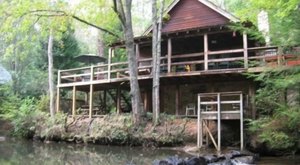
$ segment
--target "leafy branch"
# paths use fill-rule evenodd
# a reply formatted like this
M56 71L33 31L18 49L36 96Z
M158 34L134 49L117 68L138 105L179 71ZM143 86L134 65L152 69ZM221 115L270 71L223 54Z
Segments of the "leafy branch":
M73 14L70 14L64 11L58 10L46 10L43 9L39 10L35 10L29 11L20 16L23 17L27 15L34 15L39 17L70 17L80 22L93 27L97 29L113 36L119 38L119 36L113 32L107 29L101 27L97 25L87 21Z

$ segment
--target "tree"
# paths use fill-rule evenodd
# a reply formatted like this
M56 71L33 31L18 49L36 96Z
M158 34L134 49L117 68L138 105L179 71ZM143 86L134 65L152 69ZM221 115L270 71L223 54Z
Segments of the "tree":
M131 14L132 0L113 0L113 7L116 14L117 14L120 21L122 25L125 37L124 36L125 40L126 51L128 58L129 69L130 81L130 86L131 92L130 90L131 97L133 116L133 120L135 125L138 126L141 122L141 115L144 111L142 102L138 80L137 63L134 48L134 42L132 24L132 18Z
M250 122L250 127L249 129L253 135L257 135L258 142L265 144L267 148L277 151L296 152L299 148L300 140L299 142L300 112L299 106L300 86L300 66L295 66L293 67L284 67L265 71L259 74L250 74L250 76L260 83L260 87L256 93L256 105L258 112L259 118ZM242 4L248 7L241 9L237 12L249 18L242 17L242 20L251 20L254 24L256 23L257 15L261 10L263 10L269 13L270 27L271 28L270 35L272 45L277 45L283 51L278 53L288 52L295 46L300 46L300 32L299 28L300 24L300 14L299 9L300 0L282 1L274 1L268 0L264 1L256 0L251 0ZM291 95L299 96L292 99L287 98Z
M49 94L50 104L49 102L50 113L51 117L54 117L55 109L54 110L55 105L54 100L54 89L53 72L53 36L52 29L50 29L49 33L48 50L47 56L48 58L48 76L49 90Z
M160 97L159 93L160 85L160 67L161 59L160 61L161 53L161 34L162 22L162 18L164 7L164 0L161 0L160 8L159 12L159 16L158 17L157 6L157 2L156 0L152 0L152 55L153 59L152 66L152 73L153 79L152 96L153 118L153 122L155 125L158 124L159 120L160 108Z
M37 29L38 37L46 38L46 36L49 36L48 49L48 65L49 83L50 105L50 110L51 116L53 116L54 108L53 102L54 98L53 71L53 38L55 37L59 38L62 36L61 32L64 32L73 20L76 20L87 25L98 29L106 33L115 37L118 36L109 30L106 29L89 22L75 15L71 12L66 9L68 5L64 2L60 1L53 3L46 1L37 0L31 1L23 1L19 3L16 1L9 1L3 0L3 5L0 9L2 26L0 31L10 32L5 38L13 36L13 47L14 47L24 40L17 35L20 31L25 33L33 29ZM21 58L18 56L15 61L17 67ZM23 69L14 69L19 72ZM12 49L16 55L16 49ZM47 33L51 30L51 34ZM29 38L32 36L25 36ZM12 9L8 11L6 9ZM11 31L12 28L15 31ZM18 72L16 75L20 75ZM18 80L13 82L19 82ZM15 86L19 86L17 83ZM18 76L15 77L18 79Z

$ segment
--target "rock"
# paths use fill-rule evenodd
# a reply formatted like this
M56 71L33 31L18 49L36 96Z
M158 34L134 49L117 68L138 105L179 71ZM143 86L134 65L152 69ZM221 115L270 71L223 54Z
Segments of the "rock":
M191 158L186 161L185 160L185 165L207 165L205 158L201 157L193 157Z
M254 158L253 156L240 156L242 157L237 157L231 160L232 164L235 165L247 165L254 164L255 159Z
M173 156L171 157L166 158L168 159L157 161L159 160L155 160L153 163L153 165L185 165L185 161L182 159L178 158L178 156Z
M0 142L6 141L6 138L2 136L0 136Z
M244 154L243 154L239 151L238 151L233 150L229 152L224 155L226 158L227 159L232 159L236 157L245 156Z
M230 159L224 159L226 160L221 161L208 164L209 165L232 165L232 163Z
M203 159L205 159L207 163L211 163L216 162L220 159L215 155L207 155L203 157L205 158Z

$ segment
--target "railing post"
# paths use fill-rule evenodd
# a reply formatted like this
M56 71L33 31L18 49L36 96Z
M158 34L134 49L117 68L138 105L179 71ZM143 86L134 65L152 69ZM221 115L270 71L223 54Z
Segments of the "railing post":
M204 34L204 70L207 71L208 69L208 35L206 34Z
M167 62L168 66L167 64L168 68L167 66L168 70L168 73L172 72L171 71L171 63L172 49L172 42L171 38L168 38L168 49Z
M247 39L248 41L246 32L244 32L243 35L243 42L244 56L244 68L246 68L247 70L248 66L248 44Z

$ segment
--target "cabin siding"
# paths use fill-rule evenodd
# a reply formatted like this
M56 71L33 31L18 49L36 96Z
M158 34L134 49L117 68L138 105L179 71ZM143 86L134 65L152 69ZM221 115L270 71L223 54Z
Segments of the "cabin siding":
M230 20L205 5L201 3L197 0L182 0L169 12L170 18L170 19L163 27L162 32L166 33L178 31L182 31L184 30L198 28L227 24Z

